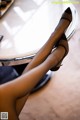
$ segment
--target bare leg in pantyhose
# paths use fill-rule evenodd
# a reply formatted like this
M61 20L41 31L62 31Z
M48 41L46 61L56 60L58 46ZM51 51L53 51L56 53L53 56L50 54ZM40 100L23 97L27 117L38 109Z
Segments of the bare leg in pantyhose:
M35 57L31 62L25 69L23 72L23 74L27 72L35 67L44 61L51 52L55 44L59 40L61 36L69 25L72 20L72 15L70 10L69 9L68 7L67 12L65 11L62 16L55 30L51 35L47 42L45 44L39 51ZM22 98L17 100L16 104L17 108L18 114L20 113L21 109L23 106L28 96L26 96Z
M66 50L68 51L68 45L67 41L62 41L61 39L60 44L62 45L59 45L52 53L52 48L53 48L55 44L59 39L65 30L68 26L70 22L69 21L65 19L61 19L61 26L59 23L59 28L57 26L56 31L56 32L53 33L47 42L40 50L31 62L27 67L23 73L24 74L15 80L4 84L0 86L0 111L3 112L7 111L9 114L9 120L18 120L18 116L22 108L24 103L25 103L26 97L31 91L40 80L46 73L47 71L53 67L54 67L58 64L65 54ZM65 27L60 27L62 26L62 20L64 24L65 23L67 24L63 26ZM59 34L57 34L57 30L58 32L60 29L61 28L62 28L62 33L60 30ZM20 101L22 103L20 107L19 105Z

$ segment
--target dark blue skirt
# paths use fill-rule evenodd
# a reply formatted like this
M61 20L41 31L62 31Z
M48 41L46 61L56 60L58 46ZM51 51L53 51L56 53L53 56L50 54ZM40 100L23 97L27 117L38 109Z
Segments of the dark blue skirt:
M18 77L20 75L18 73L13 67L9 66L0 66L0 84L7 83L5 82L11 81Z

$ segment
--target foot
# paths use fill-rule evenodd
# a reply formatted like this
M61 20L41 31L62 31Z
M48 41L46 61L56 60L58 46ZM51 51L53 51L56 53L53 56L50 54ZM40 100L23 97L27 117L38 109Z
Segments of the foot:
M59 21L59 22L53 33L51 35L49 39L53 41L52 42L54 41L54 44L58 44L57 43L61 37L65 32L69 26L72 21L72 12L70 8L67 8L62 15L60 20ZM55 45L52 46L55 47Z
M60 60L56 60L58 61L56 65L50 69L52 70L50 71L57 71L59 69L64 58L67 54L69 50L67 38L66 37L64 33L61 38L56 45L56 48L62 47L65 51L65 53L61 58Z
M68 7L62 15L61 19L65 19L69 21L70 23L72 20L72 13L70 7Z

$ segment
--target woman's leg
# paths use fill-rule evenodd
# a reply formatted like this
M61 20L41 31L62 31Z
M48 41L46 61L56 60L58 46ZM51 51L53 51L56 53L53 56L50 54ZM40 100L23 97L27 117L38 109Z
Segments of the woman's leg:
M49 55L53 46L56 42L58 39L62 34L68 26L70 22L69 21L65 19L61 19L54 33L53 33L49 39L49 40L40 51L37 55L33 61L32 59L32 61L27 68L27 70L25 71L27 71L35 67L39 64L45 60L48 55L48 53ZM16 89L20 90L18 88L18 82L21 83L21 82L23 78L23 80L22 84L23 82L26 83L24 82L25 80L26 79L29 80L26 82L28 83L29 81L30 85L31 85L31 87L30 90L32 88L36 81L35 80L33 84L31 84L32 82L31 83L30 82L29 79L28 79L24 77L29 76L31 77L30 79L33 77L30 76L29 72L27 73L28 75L21 76L21 77L16 80L16 81L5 84L0 87L0 93L5 93L2 95L6 94L4 95L11 96L9 98L11 101L15 99L14 98L19 99L20 97L24 97L23 96L25 95L19 96L19 97L19 98L18 98L18 96L14 96L16 95L20 95L17 93L19 92L20 94L20 91L15 91L15 88L14 90L12 89L14 85L14 87L17 87ZM46 56L44 51L48 50L47 49L47 46L49 46L50 44L50 47L48 47L49 48L47 53ZM42 79L40 78L38 77L41 77L39 76L41 75L37 76L38 81L40 80L38 79ZM28 90L29 88L26 88L27 89L26 92L27 94L28 92ZM43 56L42 55L42 53L43 51L44 53ZM36 75L41 74L39 73L37 74L36 72ZM21 88L20 85L19 83L19 88ZM25 88L26 87L22 87L24 88L23 91L25 89ZM39 61L40 58L42 60ZM22 89L20 89L21 91L23 90ZM72 15L70 14L69 14L70 16ZM30 71L33 73L32 71L34 70ZM29 87L30 87L30 86L26 86ZM6 92L7 89L7 94ZM42 56L42 57L39 57L41 56ZM47 67L49 66L45 66ZM48 69L50 68L46 68ZM37 60L38 59L38 62ZM44 72L44 69L43 70ZM2 98L3 100L3 97Z
M72 14L70 8L67 8L63 14L55 30L51 35L48 40L44 45L39 51L36 55L35 57L31 62L26 68L23 73L25 73L35 67L43 62L51 52L54 46L60 38L61 37L63 33L65 33L66 30L72 20Z
M69 8L63 13L63 14L54 32L53 32L48 40L44 45L39 51L36 55L35 57L31 62L25 69L23 72L23 74L27 72L43 62L51 52L53 47L54 47L55 43L59 40L61 36L65 31L68 26L69 26L70 22L71 20L72 22L72 14ZM22 98L17 100L16 102L16 106L18 113L19 114L21 110L21 109L23 106L28 96L26 96Z
M65 50L63 46L59 46L56 50L54 50L44 62L38 66L34 68L20 77L18 78L14 81L9 82L0 86L0 99L1 97L0 106L0 111L4 111L2 112L6 111L9 112L9 118L10 120L14 114L14 118L16 118L15 120L17 119L18 114L17 116L16 105L16 100L27 95L27 93L29 93L39 81L44 75L44 73L45 75L47 71L59 63L59 62L63 57L65 53ZM67 41L63 42L60 44L64 44L65 48L67 44ZM12 119L13 120L15 119Z

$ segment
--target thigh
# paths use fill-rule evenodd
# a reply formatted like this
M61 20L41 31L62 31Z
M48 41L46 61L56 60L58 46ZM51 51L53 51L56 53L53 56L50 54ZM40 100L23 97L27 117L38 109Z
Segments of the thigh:
M3 92L2 91L3 94L0 93L0 112L8 112L8 120L18 120L18 116L16 111L15 102L15 101L10 98L11 97L6 95L8 94L6 94Z
M27 95L16 100L16 110L18 115L19 117L19 115L25 104L25 103L27 100L30 94L27 94Z

